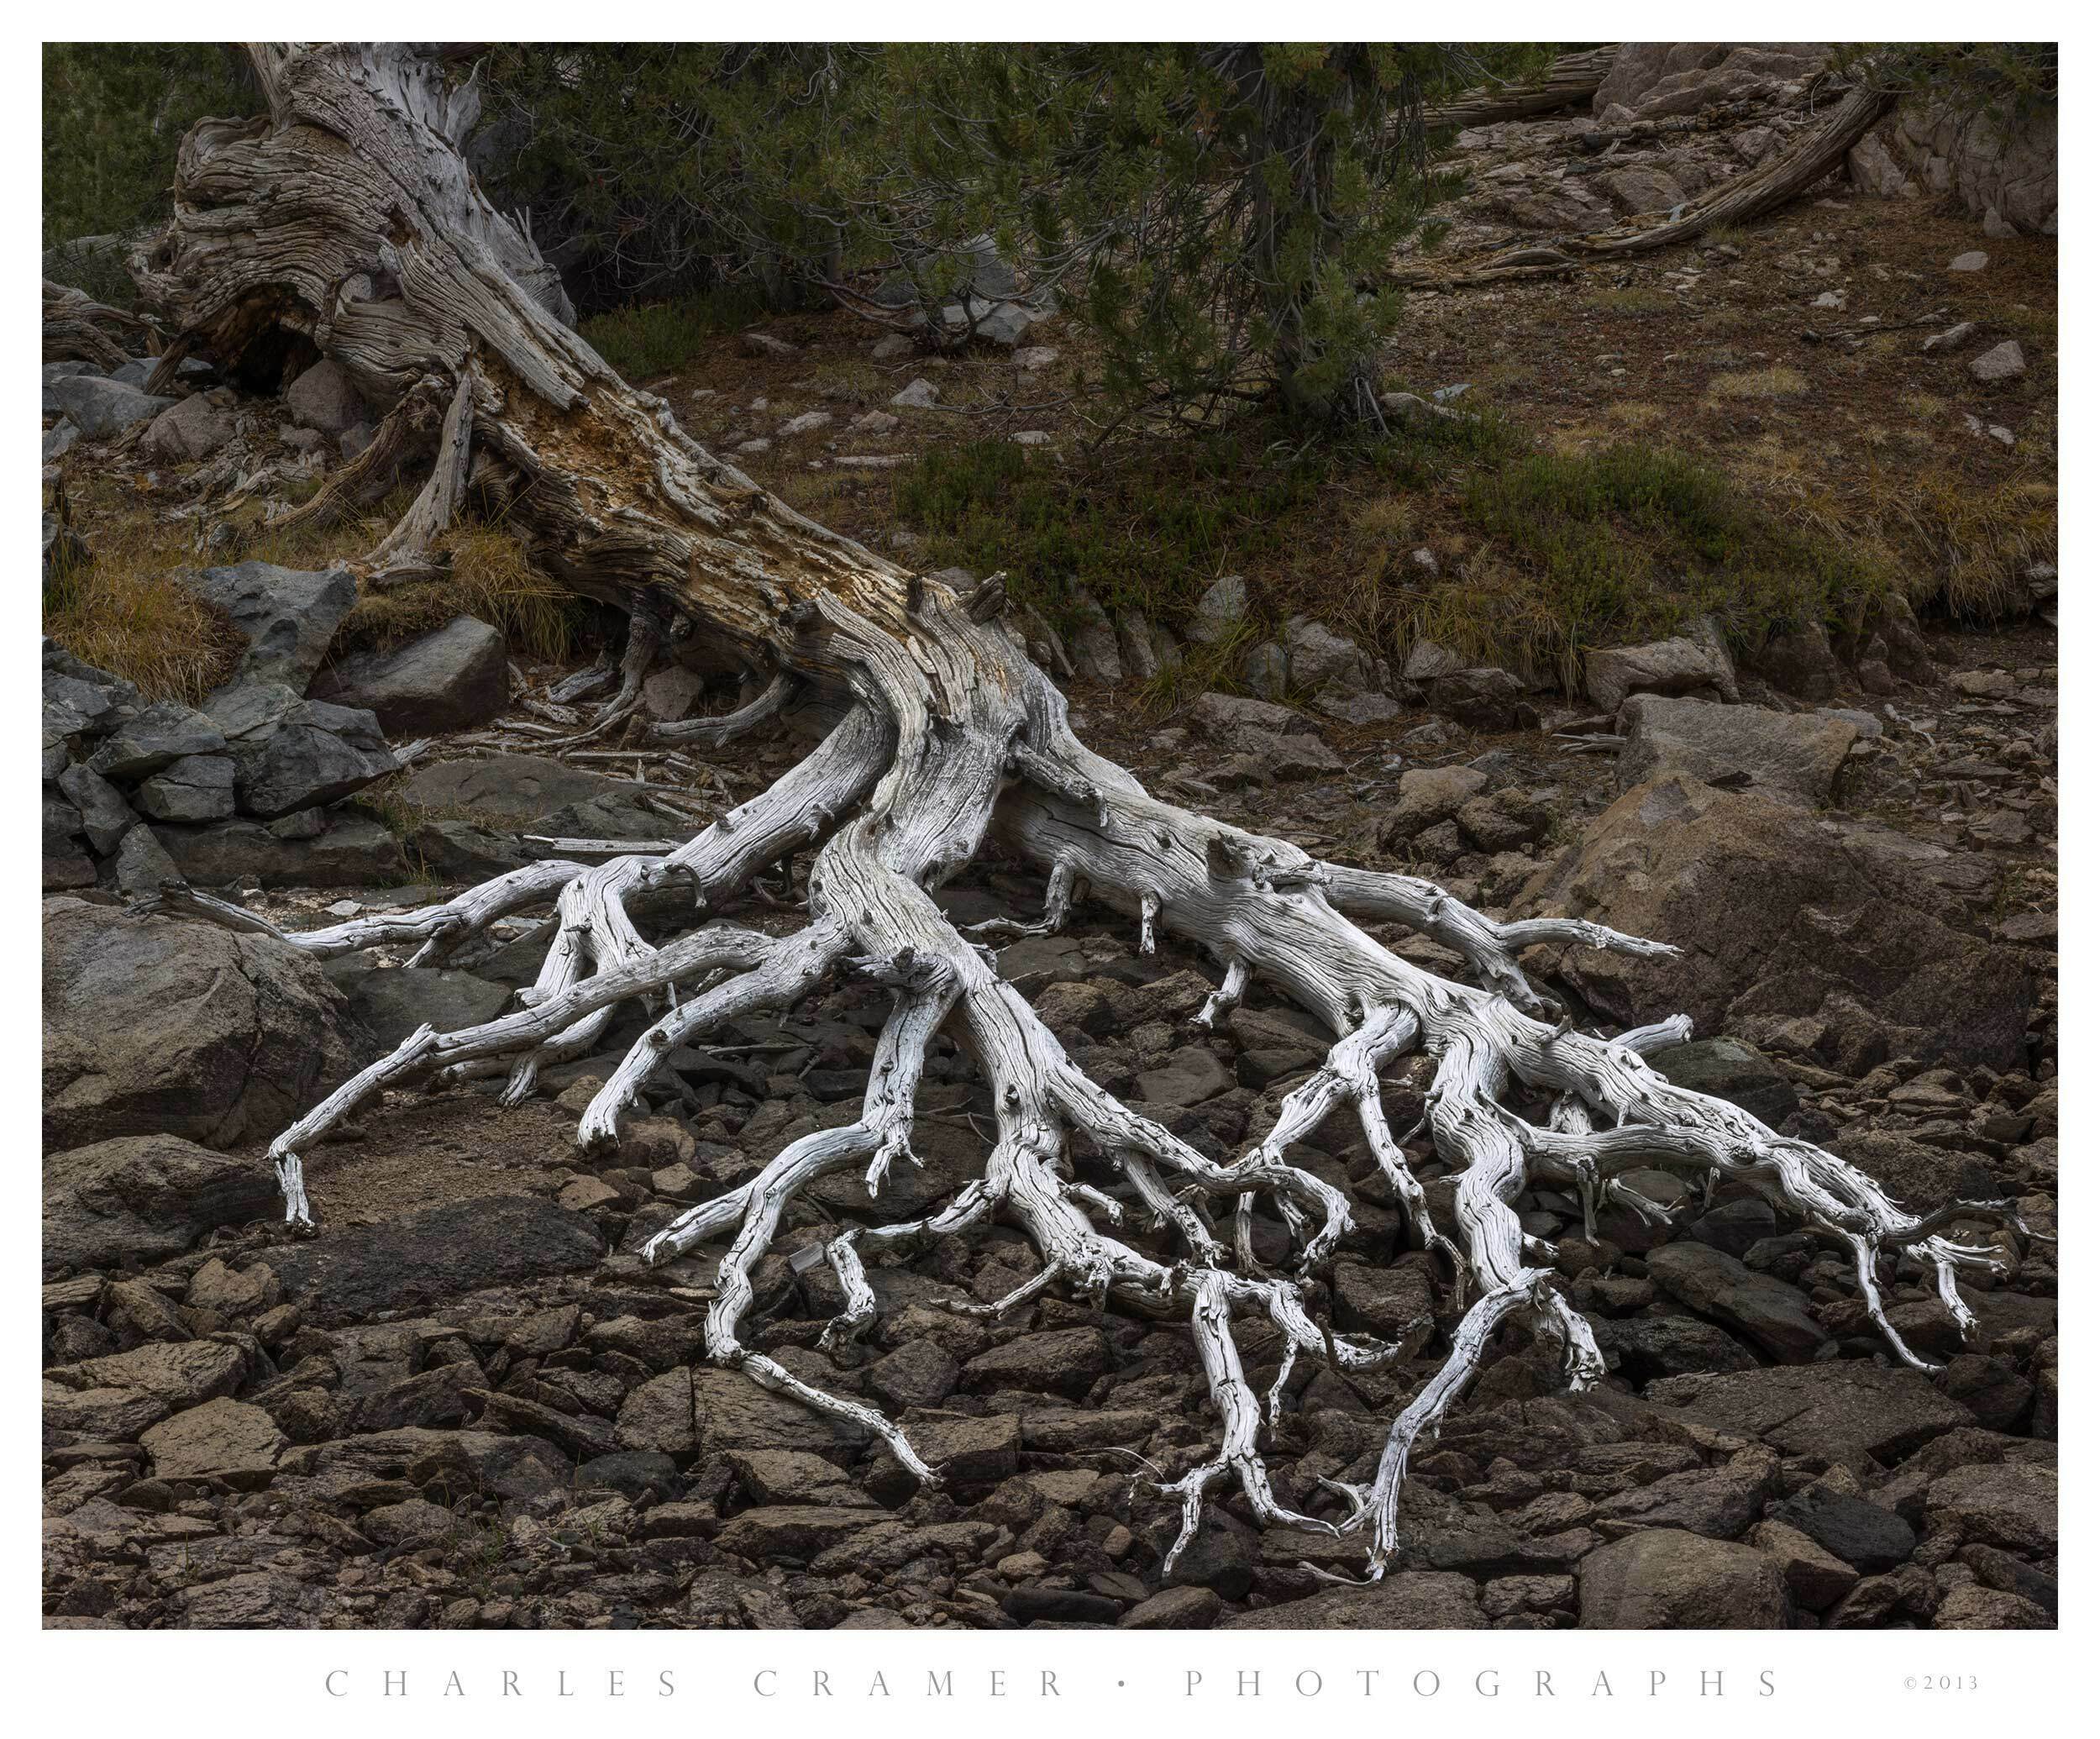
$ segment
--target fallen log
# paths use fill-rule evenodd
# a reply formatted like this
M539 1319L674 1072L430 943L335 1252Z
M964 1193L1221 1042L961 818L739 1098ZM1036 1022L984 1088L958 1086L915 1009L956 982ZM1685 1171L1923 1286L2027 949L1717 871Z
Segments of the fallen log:
M1658 220L1646 217L1579 236L1520 244L1459 262L1410 261L1394 268L1389 279L1405 289L1455 290L1494 283L1562 275L1591 265L1605 264L1688 242L1717 225L1746 223L1782 207L1819 182L1898 99L1895 92L1863 85L1853 87L1814 127L1802 134L1788 150L1747 175L1735 177Z
M1473 87L1445 102L1425 108L1423 120L1427 129L1464 129L1552 113L1593 97L1609 71L1621 45L1614 43L1556 58L1544 72L1530 79Z

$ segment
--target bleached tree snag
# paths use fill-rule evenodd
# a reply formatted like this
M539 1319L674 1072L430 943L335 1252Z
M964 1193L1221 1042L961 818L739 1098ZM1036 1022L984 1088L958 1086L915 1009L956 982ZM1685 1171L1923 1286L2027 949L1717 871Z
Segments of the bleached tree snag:
M1393 281L1409 289L1457 289L1507 281L1556 276L1589 265L1608 263L1688 242L1718 225L1746 223L1783 206L1811 188L1841 164L1852 147L1897 102L1899 93L1865 82L1851 89L1815 126L1803 133L1788 150L1751 173L1724 181L1713 191L1686 203L1660 220L1641 218L1586 234L1523 244L1462 261L1424 260L1403 264L1391 273Z
M1680 1022L1613 1038L1577 1031L1526 980L1521 951L1546 942L1651 954L1662 945L1573 922L1496 924L1425 882L1320 862L1296 847L1163 802L1073 735L1063 696L1005 625L996 581L962 595L810 522L686 437L663 402L622 382L507 264L458 151L454 106L434 66L405 51L328 44L258 49L269 121L204 123L185 145L175 215L147 280L185 335L234 366L286 317L364 381L412 385L440 373L472 412L455 427L541 568L630 613L629 668L600 722L621 714L656 639L702 632L737 649L766 692L715 726L725 735L790 702L829 732L795 769L673 850L532 866L421 912L392 913L286 938L316 953L407 940L441 953L507 914L554 905L545 964L514 1011L457 1032L418 1032L286 1131L271 1148L291 1222L311 1224L302 1156L351 1112L390 1087L507 1072L511 1097L530 1091L539 1064L593 1043L618 1005L643 1002L655 1017L580 1120L583 1143L616 1143L622 1111L669 1049L749 1009L790 1002L837 975L860 974L891 993L858 1118L791 1142L748 1181L680 1215L645 1249L654 1262L726 1238L704 1334L708 1358L874 1434L915 1477L937 1478L894 1423L801 1380L745 1342L755 1267L810 1185L850 1168L875 1191L912 1154L913 1104L929 1039L952 1033L972 1055L995 1107L981 1175L921 1219L843 1228L825 1249L846 1303L826 1342L843 1348L874 1319L865 1264L995 1213L1033 1242L1042 1269L1003 1309L1046 1290L1189 1327L1221 1421L1217 1451L1159 1479L1183 1510L1184 1544L1207 1492L1229 1481L1273 1525L1365 1534L1371 1575L1391 1563L1409 1452L1437 1430L1503 1325L1519 1321L1563 1346L1572 1384L1596 1382L1603 1361L1511 1203L1535 1179L1608 1198L1628 1168L1658 1165L1748 1183L1791 1216L1856 1251L1861 1288L1878 1309L1881 1256L1917 1264L1951 1297L1955 1270L2014 1260L2007 1203L1909 1213L1845 1162L1662 1078L1638 1053L1684 1032ZM1082 891L1131 918L1135 938L1179 936L1221 964L1211 1019L1257 982L1300 1003L1336 1036L1326 1063L1242 1158L1215 1162L1090 1080L982 949L955 931L931 896L995 835L1049 872L1045 928L1062 922ZM1289 1510L1272 1494L1259 1439L1300 1359L1373 1372L1414 1358L1434 1331L1425 1317L1391 1339L1336 1332L1318 1316L1328 1264L1352 1222L1349 1198L1288 1158L1291 1138L1342 1104L1353 1106L1416 1243L1437 1253L1472 1300L1440 1368L1401 1413L1374 1483L1322 1496L1331 1516ZM1457 1237L1440 1233L1378 1094L1379 1071L1419 1048L1436 1063L1425 1124L1437 1157L1458 1169ZM725 909L785 855L813 848L803 927L779 936L726 922ZM1354 917L1408 922L1459 952L1480 983L1439 978L1374 941ZM1242 1369L1235 1325L1265 1321L1285 1351L1263 1407ZM690 899L689 927L652 943L633 921L643 901ZM1247 1234L1255 1205L1282 1222L1289 1250L1264 1269ZM1115 1196L1073 1172L1075 1137L1123 1179ZM1535 1092L1557 1106L1542 1124L1519 1108Z
M1619 44L1609 44L1557 58L1536 78L1477 87L1425 110L1423 118L1426 129L1469 128L1553 113L1592 97L1603 82L1619 52Z

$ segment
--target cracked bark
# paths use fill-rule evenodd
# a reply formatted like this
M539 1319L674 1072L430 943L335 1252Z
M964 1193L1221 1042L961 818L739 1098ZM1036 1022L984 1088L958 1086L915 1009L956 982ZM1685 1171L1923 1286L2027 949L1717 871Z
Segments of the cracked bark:
M392 544L406 549L491 475L540 567L673 638L701 629L736 646L766 692L715 725L722 741L787 703L833 722L819 747L773 787L672 850L515 870L444 905L285 937L318 954L411 939L436 959L503 914L554 901L545 964L515 1011L454 1033L422 1029L286 1131L271 1148L291 1222L310 1224L302 1156L344 1117L386 1089L507 1072L510 1100L530 1092L539 1065L591 1047L622 1002L659 1011L580 1121L585 1146L617 1143L621 1115L669 1051L738 1013L790 1003L839 973L869 975L893 994L858 1119L791 1142L748 1182L680 1214L647 1248L654 1261L726 1237L704 1335L708 1359L874 1434L915 1477L938 1479L893 1422L799 1379L743 1341L755 1269L802 1190L850 1168L869 1186L912 1158L913 1102L928 1040L943 1031L965 1045L993 1095L995 1128L979 1177L927 1218L842 1230L825 1251L847 1300L825 1343L843 1348L875 1320L865 1262L997 1213L1034 1241L1043 1272L1002 1309L1042 1289L1190 1327L1221 1421L1216 1453L1158 1483L1183 1508L1184 1547L1210 1490L1232 1482L1268 1524L1364 1537L1368 1574L1392 1562L1406 1463L1465 1390L1500 1325L1519 1320L1563 1345L1572 1386L1596 1382L1604 1363L1510 1204L1534 1179L1571 1183L1591 1202L1635 1165L1746 1179L1803 1222L1851 1245L1871 1298L1883 1253L1920 1264L1951 1301L1956 1268L2001 1266L2002 1249L1945 1230L2008 1221L2004 1203L1915 1216L1844 1162L1656 1075L1638 1053L1683 1034L1675 1023L1612 1039L1575 1032L1524 975L1520 951L1542 943L1658 953L1663 946L1570 920L1496 924L1425 881L1319 862L1295 847L1163 802L1073 735L1062 696L1000 619L1005 592L994 582L963 596L810 522L685 436L663 402L627 385L562 321L558 291L527 237L486 205L459 157L460 101L412 50L333 44L255 48L270 118L201 123L183 145L175 218L138 269L181 339L231 363L285 325L307 334L373 391L403 394L441 380L459 408L443 475ZM1324 1066L1287 1100L1276 1127L1236 1162L1215 1163L1093 1083L931 895L995 836L1049 871L1047 912L985 926L990 933L1042 933L1063 922L1080 891L1210 954L1224 973L1206 1022L1260 980L1318 1016L1336 1036ZM1373 1371L1414 1357L1434 1330L1425 1318L1394 1340L1332 1332L1308 1306L1351 1220L1347 1198L1284 1157L1292 1139L1341 1104L1352 1105L1418 1243L1437 1252L1467 1306L1441 1366L1399 1416L1374 1483L1335 1491L1329 1516L1289 1510L1272 1493L1260 1444L1299 1359ZM1459 1167L1457 1241L1439 1235L1377 1093L1379 1070L1418 1048L1436 1061L1425 1125L1440 1158ZM725 922L720 912L785 854L813 846L805 927L780 938ZM1460 953L1478 985L1430 975L1372 939L1356 919L1405 922ZM1245 1378L1233 1326L1253 1319L1280 1333L1288 1363L1264 1400ZM1083 1135L1126 1179L1134 1206L1074 1182L1067 1149ZM637 905L675 893L693 901L690 927L653 945L633 922ZM1292 1249L1277 1272L1255 1264L1247 1230L1257 1200L1282 1218ZM1546 1125L1508 1103L1519 1086L1557 1095ZM626 716L640 674L627 670L598 722ZM1175 1247L1163 1258L1124 1234L1145 1218Z

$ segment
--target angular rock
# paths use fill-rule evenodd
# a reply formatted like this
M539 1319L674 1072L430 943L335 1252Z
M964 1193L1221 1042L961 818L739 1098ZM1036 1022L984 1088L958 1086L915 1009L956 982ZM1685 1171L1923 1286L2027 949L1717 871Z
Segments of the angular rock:
M1457 765L1436 768L1411 768L1401 774L1394 805L1380 827L1381 842L1389 850L1402 850L1410 838L1454 815L1466 803L1486 788L1487 775L1473 767Z
M349 955L327 963L323 970L345 994L356 1018L372 1036L375 1056L389 1052L426 1022L442 1032L455 1031L492 1019L512 1001L511 988L452 968L377 967L364 956Z
M1890 1463L1943 1434L1974 1424L1966 1410L1946 1400L1922 1373L1851 1360L1832 1360L1816 1364L1669 1379L1648 1385L1646 1399L1682 1411L1686 1417L1738 1435L1756 1437L1788 1454L1812 1455L1855 1467L1872 1462Z
M1969 371L1977 381L1988 384L2019 378L2026 372L2026 365L2021 348L2016 340L2007 339L1976 357L1969 364Z
M50 1148L76 1148L133 1133L166 1133L219 1144L276 1132L353 1072L364 1044L344 1003L312 958L270 938L233 933L214 925L139 916L71 899L51 899L44 906L45 1137Z
M371 712L301 699L280 684L243 682L215 692L206 702L210 716L225 732L228 752L234 763L234 795L239 812L265 821L336 801L400 768Z
M1191 728L1220 749L1259 754L1272 754L1280 739L1311 733L1310 721L1292 708L1260 699L1206 692L1193 704L1189 713Z
M287 1441L262 1408L222 1397L177 1413L144 1433L139 1440L151 1458L154 1477L169 1479L218 1478L244 1487L266 1481Z
M129 1443L169 1415L171 1404L142 1389L126 1387L93 1387L75 1390L46 1380L42 1386L42 1423L46 1432L65 1432L96 1442Z
M1243 577L1235 575L1221 577L1207 589L1184 629L1189 638L1201 645L1214 645L1236 632L1246 617L1248 606L1248 589Z
M602 1258L605 1247L589 1221L537 1197L500 1195L446 1202L369 1226L335 1228L323 1239L266 1253L284 1285L286 1296L304 1305L309 1321L318 1327L370 1319L379 1311L425 1306L479 1290L591 1267Z
M180 871L150 828L142 826L134 827L120 843L109 866L116 888L129 903L154 899L167 885L181 881Z
M1777 1629L1788 1625L1788 1610L1786 1589L1773 1560L1751 1547L1671 1529L1652 1529L1602 1546L1583 1559L1578 1568L1579 1623L1584 1629Z
M1748 1018L1814 1017L1827 1058L1861 1070L1893 1053L2005 1069L2023 1056L2031 991L2026 964L2016 950L1982 943L1934 917L1941 898L1896 864L1856 848L1849 835L1801 809L1755 792L1729 793L1679 774L1629 791L1523 891L1520 910L1583 917L1677 945L1683 953L1671 960L1642 960L1571 950L1565 969L1583 997L1605 1017L1634 1027L1663 1008L1685 1012L1701 1032L1730 1031ZM1872 1008L1877 1027L1862 1034L1845 1011Z
M1652 1053L1648 1062L1675 1085L1729 1101L1775 1129L1800 1103L1799 1095L1791 1079L1782 1073L1755 1048L1737 1039L1725 1038L1696 1041Z
M1717 634L1709 631L1698 637L1679 636L1642 645L1594 649L1585 655L1584 665L1585 689L1590 700L1603 712L1615 713L1629 696L1635 693L1712 697L1731 702L1739 698L1733 665Z
M1916 1547L1918 1537L1908 1523L1891 1510L1819 1483L1808 1487L1769 1510L1768 1520L1799 1531L1827 1552L1865 1574L1888 1571L1908 1560Z
M1289 661L1289 680L1293 686L1309 693L1334 689L1347 694L1373 689L1377 684L1377 664L1354 641L1334 633L1322 621L1297 615L1287 624L1284 643Z
M274 1177L268 1169L170 1134L127 1136L45 1155L43 1174L43 1260L46 1274L60 1268L117 1268L129 1260L147 1265L182 1253L209 1229L274 1216L278 1208Z
M1425 686L1431 708L1473 728L1488 732L1505 732L1520 728L1529 711L1523 701L1527 686L1516 675L1494 666L1461 668L1431 678Z
M1934 1630L2020 1630L2054 1628L2055 1615L2041 1605L2019 1595L1972 1584L1956 1588L1940 1605L1931 1621Z
M1014 1474L1021 1442L1021 1420L1014 1413L977 1416L912 1409L900 1416L899 1423L920 1454L941 1476L945 1485L958 1488L991 1485Z
M1753 667L1782 692L1811 701L1827 701L1835 695L1845 675L1830 647L1828 635L1820 623L1812 622L1773 634L1754 656Z
M347 568L318 571L289 570L258 560L208 570L186 577L185 584L229 619L248 644L237 673L240 679L281 683L302 692L320 665L336 630L356 599L355 579Z
M46 1379L71 1389L118 1388L143 1391L178 1409L192 1408L234 1391L249 1371L249 1357L240 1348L216 1341L194 1340L182 1342L150 1341L137 1348L47 1370Z
M1137 1079L1136 1097L1145 1103L1177 1106L1194 1105L1231 1090L1236 1083L1212 1052L1201 1046L1189 1046L1171 1054L1161 1067L1142 1073Z
M1436 1293L1432 1264L1425 1253L1410 1253L1393 1266L1373 1266L1352 1262L1337 1263L1335 1273L1335 1327L1346 1331L1362 1331L1387 1340L1398 1340L1414 1332L1425 1339L1433 1325Z
M412 873L399 839L381 822L351 810L328 811L324 823L304 836L292 823L318 811L297 811L269 824L240 817L195 827L161 824L154 829L156 837L185 879L200 887L224 885L253 875L266 887L330 888L401 885ZM431 871L449 876L453 867L426 853ZM469 880L486 879L477 874L458 878Z
M525 754L503 754L480 759L444 761L418 768L401 788L401 797L410 807L454 817L464 811L484 826L523 827L564 806L605 795L633 795L634 786L549 758Z
M127 783L142 779L185 757L209 756L226 748L225 738L215 721L177 703L160 702L148 707L118 726L98 746L89 763L93 770L108 779Z
M1022 1335L973 1358L963 1368L962 1387L969 1393L1009 1390L1083 1398L1095 1379L1110 1369L1110 1352L1105 1340L1097 1329L1078 1328Z
M1488 1621L1480 1610L1477 1584L1471 1577L1448 1572L1409 1572L1393 1574L1374 1584L1329 1589L1313 1595L1226 1617L1216 1628L1229 1630L1400 1630L1487 1629Z
M506 642L499 629L463 614L437 630L386 653L357 653L336 661L318 674L308 691L311 697L371 712L389 737L412 737L473 728L500 715L508 704Z
M1031 1584L1012 1589L1000 1601L1001 1610L1023 1626L1037 1621L1051 1621L1063 1625L1109 1626L1119 1623L1124 1610L1119 1602L1102 1595L1076 1590Z
M1074 597L1075 625L1066 638L1074 670L1079 679L1110 687L1121 686L1126 675L1117 635L1106 612L1091 594L1082 589Z
M147 394L135 386L103 376L79 375L47 383L45 391L47 400L55 402L86 439L112 437L141 422L152 418L175 402L170 398Z
M1643 694L1630 697L1623 709L1627 737L1616 768L1620 791L1676 773L1701 780L1746 780L1772 796L1821 807L1835 801L1837 777L1859 733L1856 727L1842 719L1819 715L1778 713L1761 708Z
M336 436L365 421L367 412L348 373L335 361L323 358L302 372L285 391L286 404L294 420L302 427Z
M134 799L139 812L157 820L198 824L233 817L234 811L234 763L223 754L195 754L181 757L142 782Z
M149 459L173 463L199 460L207 457L233 439L235 430L233 414L214 405L207 393L193 393L155 416L141 440L140 449Z
M1966 1544L1992 1547L2030 1557L2054 1557L2058 1547L2058 1476L2055 1468L2008 1462L1994 1465L1971 1465L1956 1468L1932 1482L1926 1493L1924 1506L1928 1531L1952 1531Z
M785 1560L805 1564L827 1548L880 1524L885 1517L880 1509L852 1509L826 1505L787 1505L755 1508L743 1512L725 1526L715 1542L721 1549L760 1563Z
M1845 1597L1861 1579L1860 1572L1795 1528L1778 1521L1766 1521L1751 1531L1749 1542L1775 1562L1793 1600L1803 1610L1820 1612Z
M1206 1588L1183 1587L1163 1589L1124 1612L1116 1621L1121 1628L1130 1630L1208 1630L1215 1626L1224 1610L1223 1602L1215 1592Z
M1745 1336L1782 1363L1807 1363L1830 1338L1829 1333L1810 1312L1806 1296L1796 1288L1749 1269L1722 1251L1700 1243L1679 1242L1649 1252L1646 1259L1651 1279L1689 1307Z
M1620 1320L1592 1320L1593 1332L1610 1367L1635 1384L1646 1384L1661 1377L1756 1369L1756 1355L1720 1327L1689 1316L1646 1312Z
M866 1376L877 1394L896 1408L934 1407L954 1392L961 1369L943 1348L930 1339L909 1340L869 1367Z
M96 852L105 855L113 851L138 819L120 794L104 778L83 764L69 764L58 778L59 788L76 808L79 827Z
M1777 1463L1770 1453L1758 1448L1739 1454L1722 1466L1692 1468L1672 1474L1604 1500L1595 1510L1599 1528L1609 1535L1635 1529L1678 1529L1711 1538L1727 1539L1740 1535L1756 1521L1771 1493Z

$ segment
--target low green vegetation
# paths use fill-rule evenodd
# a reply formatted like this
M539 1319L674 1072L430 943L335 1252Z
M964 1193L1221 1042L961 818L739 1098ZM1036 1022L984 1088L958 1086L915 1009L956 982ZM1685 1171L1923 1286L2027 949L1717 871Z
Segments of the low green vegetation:
M1021 596L1062 624L1080 587L1113 612L1129 608L1178 624L1211 581L1228 571L1247 574L1278 619L1296 610L1313 612L1396 659L1424 638L1575 686L1585 649L1662 636L1711 612L1739 644L1807 620L1851 620L1899 580L1898 565L1882 546L1833 535L1761 505L1716 470L1665 447L1625 443L1575 455L1537 451L1503 420L1482 416L1362 442L1347 449L1265 444L1256 432L1189 438L1137 454L1119 449L1113 470L1069 470L1006 442L986 441L932 450L900 484L898 514L930 535L928 565L1005 570ZM1411 556L1420 546L1438 553L1434 573Z
M1064 468L1043 453L996 439L932 449L900 483L894 504L900 519L932 535L933 565L1006 570L1021 596L1060 621L1078 590L1088 591L1111 612L1131 608L1173 622L1221 574L1263 571L1279 581L1316 586L1322 571L1321 551L1347 528L1333 523L1337 488L1365 497L1424 488L1457 465L1505 450L1515 439L1498 418L1456 419L1342 444L1286 439L1290 425L1267 418L1247 418L1226 428L1106 448L1090 465Z
M704 342L747 325L769 311L766 298L755 286L728 285L669 300L627 307L582 320L577 328L609 365L627 379L641 383L683 366L698 354Z
M1896 565L1873 546L1817 533L1758 502L1719 471L1664 446L1620 443L1577 455L1536 453L1467 480L1459 502L1465 523L1483 539L1461 585L1424 599L1410 617L1419 635L1558 677L1572 690L1584 649L1656 638L1710 612L1737 645L1757 644L1773 628L1854 617L1899 582Z

